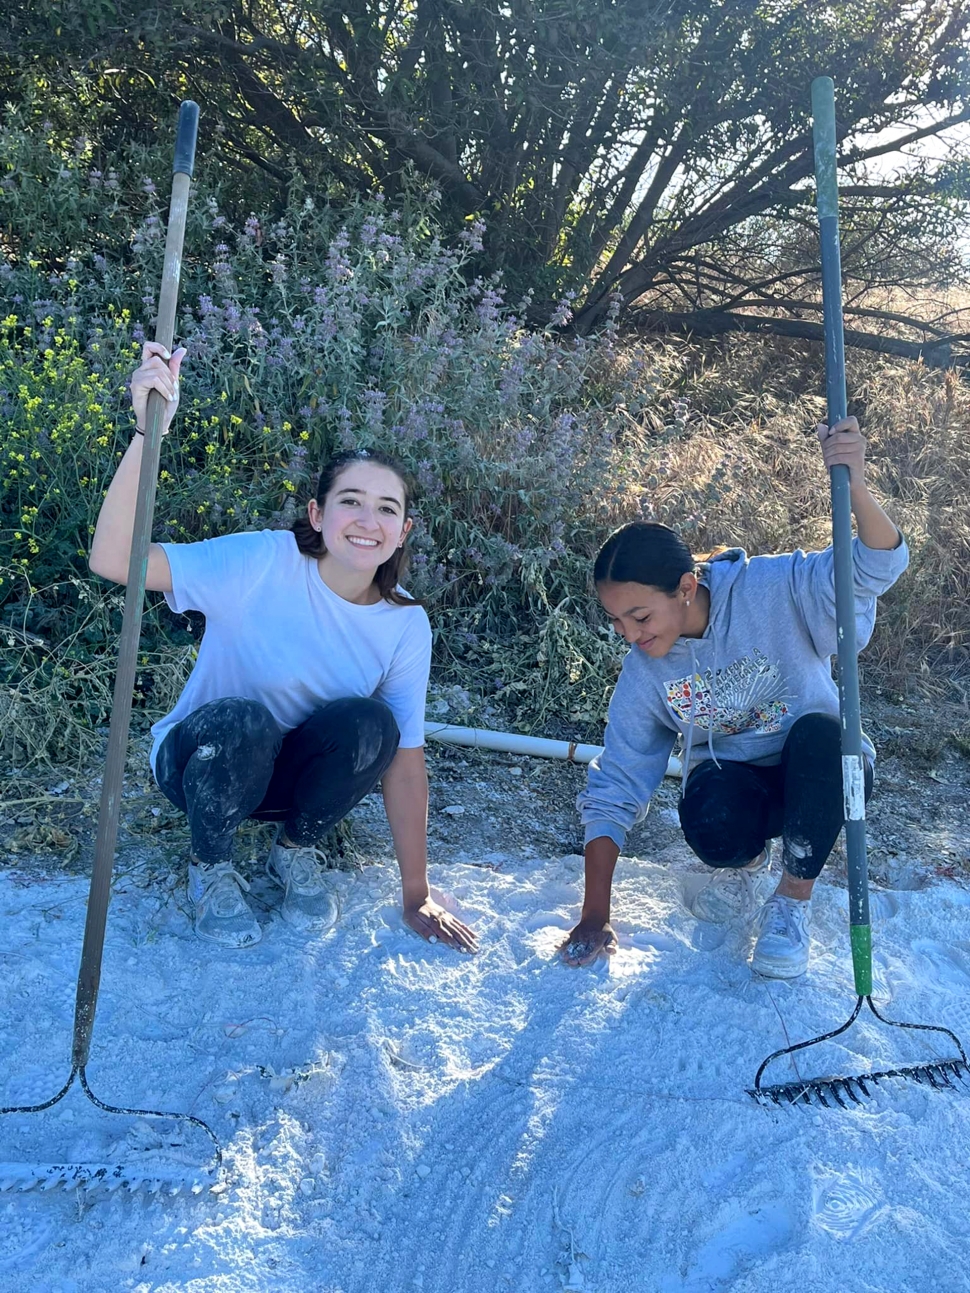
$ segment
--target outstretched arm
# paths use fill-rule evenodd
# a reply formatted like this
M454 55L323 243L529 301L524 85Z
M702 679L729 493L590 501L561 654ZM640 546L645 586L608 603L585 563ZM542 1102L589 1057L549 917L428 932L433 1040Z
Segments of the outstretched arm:
M617 939L610 923L610 906L612 879L620 848L609 836L602 836L589 841L585 848L585 892L580 921L561 946L561 955L566 964L577 966L588 966L601 954L613 954L617 949Z
M431 899L427 873L428 780L423 747L399 749L382 780L384 803L401 873L404 918L409 927L426 939L436 938L462 951L477 951L477 938L473 931Z

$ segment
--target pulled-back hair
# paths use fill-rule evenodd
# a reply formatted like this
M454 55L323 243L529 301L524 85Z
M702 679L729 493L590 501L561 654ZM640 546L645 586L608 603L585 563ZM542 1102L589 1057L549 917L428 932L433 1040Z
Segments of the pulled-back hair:
M410 514L415 490L403 464L390 455L374 450L350 450L332 458L322 466L315 494L316 503L322 508L339 478L347 468L357 463L371 464L387 468L397 476L403 486L404 498L404 521ZM408 563L406 543L376 569L375 581L382 599L394 605L409 606L421 605L417 599L403 595L396 589L405 576ZM327 553L322 533L312 526L305 513L294 522L292 529L299 551L307 557L318 558Z
M655 522L635 522L618 529L604 544L595 561L593 575L595 584L632 582L656 588L671 596L677 592L683 574L695 572L695 559L681 537L669 527Z

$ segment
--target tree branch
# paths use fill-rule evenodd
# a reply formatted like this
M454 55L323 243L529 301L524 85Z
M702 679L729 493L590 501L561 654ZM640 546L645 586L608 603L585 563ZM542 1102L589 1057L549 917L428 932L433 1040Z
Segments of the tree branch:
M810 321L737 314L720 311L701 311L686 313L642 309L631 314L631 324L640 324L648 331L669 331L697 337L711 337L732 332L765 333L820 342L824 341L824 325ZM847 329L843 335L847 346L924 362L928 367L957 368L970 366L970 353L952 353L952 345L963 338L955 336L945 336L930 342L920 343Z

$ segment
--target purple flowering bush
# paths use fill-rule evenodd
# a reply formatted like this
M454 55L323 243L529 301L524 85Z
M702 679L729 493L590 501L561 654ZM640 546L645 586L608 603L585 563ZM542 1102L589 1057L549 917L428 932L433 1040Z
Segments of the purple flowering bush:
M597 730L616 668L617 649L589 600L591 556L609 529L641 511L639 483L665 425L655 412L667 377L662 352L617 352L613 325L593 340L562 337L571 301L564 299L544 331L523 324L524 302L508 303L500 282L473 273L484 226L473 220L453 246L435 228L433 193L410 191L396 210L377 199L337 209L296 186L285 210L232 221L200 179L187 235L178 332L189 353L182 370L182 405L162 456L154 536L184 542L231 530L287 525L311 493L320 461L347 446L386 448L405 460L419 487L409 587L426 601L436 632L435 686L470 697L464 716L551 730ZM119 600L88 575L84 558L105 486L131 432L126 383L152 325L164 240L164 204L141 159L123 159L110 171L96 170L79 141L67 149L8 128L0 140L17 237L0 250L0 410L5 430L0 470L0 620L17 629L2 661L8 694L59 676L61 703L89 726L103 722L111 704L104 690L73 682L89 665L106 666L114 648ZM191 640L183 624L157 606L147 619L139 707L148 719L169 700L190 662ZM37 208L64 233L33 233ZM100 618L91 619L91 589L101 595Z

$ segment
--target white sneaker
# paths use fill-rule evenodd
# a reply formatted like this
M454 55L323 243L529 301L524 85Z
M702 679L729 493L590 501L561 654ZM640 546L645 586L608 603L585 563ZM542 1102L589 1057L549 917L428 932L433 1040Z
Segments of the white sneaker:
M195 913L194 928L199 937L228 947L243 948L251 946L260 941L262 931L244 895L251 887L229 862L207 865L190 863L188 870L188 897L193 904Z
M744 867L718 868L696 894L688 907L697 919L716 924L722 924L751 915L757 908L764 880L770 871L770 841L760 855Z
M750 965L754 971L766 977L784 979L794 978L806 973L809 961L811 900L796 900L775 893L756 915L754 924L758 935Z
M326 859L315 846L286 847L279 843L280 831L267 859L267 872L271 879L284 888L284 895L280 910L281 917L296 928L306 931L330 928L336 920L336 904L322 866Z

